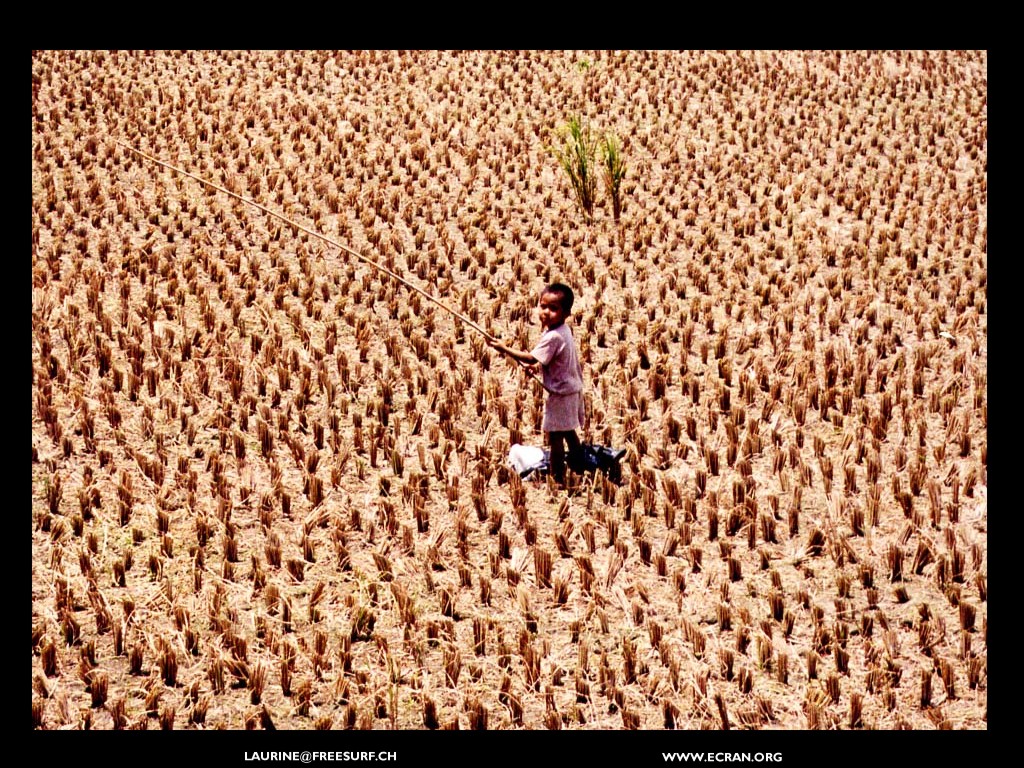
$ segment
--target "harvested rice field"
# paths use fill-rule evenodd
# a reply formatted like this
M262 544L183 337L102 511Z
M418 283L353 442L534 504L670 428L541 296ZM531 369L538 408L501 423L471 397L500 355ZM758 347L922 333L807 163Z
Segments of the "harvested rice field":
M32 713L34 729L519 730L987 730L987 52L531 51L38 51L32 54ZM554 280L576 293L570 324L584 365L585 442L625 450L618 484L602 474L570 475L568 490L510 469L511 445L543 446L544 388L486 342L488 334L527 351L539 339L538 296Z

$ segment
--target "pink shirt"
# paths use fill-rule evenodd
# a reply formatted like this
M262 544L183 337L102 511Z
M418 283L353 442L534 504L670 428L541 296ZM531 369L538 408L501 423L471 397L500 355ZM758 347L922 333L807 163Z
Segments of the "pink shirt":
M583 387L582 370L573 336L568 324L564 323L558 327L545 332L531 353L543 368L543 383L550 392L557 394L567 394L581 392Z

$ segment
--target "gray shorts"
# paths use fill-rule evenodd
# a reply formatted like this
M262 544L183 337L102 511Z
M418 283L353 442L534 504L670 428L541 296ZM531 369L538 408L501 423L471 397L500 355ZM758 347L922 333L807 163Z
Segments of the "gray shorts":
M558 394L548 393L546 400L542 428L544 432L555 432L572 431L582 428L585 419L583 393L581 392L566 394Z

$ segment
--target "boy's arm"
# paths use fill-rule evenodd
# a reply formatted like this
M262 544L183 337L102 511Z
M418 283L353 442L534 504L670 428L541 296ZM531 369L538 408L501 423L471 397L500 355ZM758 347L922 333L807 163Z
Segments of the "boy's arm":
M514 349L494 340L487 341L491 347L502 353L507 355L520 362L529 365L536 365L539 361L529 352Z

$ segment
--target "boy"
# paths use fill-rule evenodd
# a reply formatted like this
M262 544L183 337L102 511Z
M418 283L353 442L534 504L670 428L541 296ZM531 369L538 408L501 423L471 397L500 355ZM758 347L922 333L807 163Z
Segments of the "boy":
M582 370L572 332L565 322L571 313L574 297L572 290L562 283L553 283L545 288L540 297L539 316L544 332L540 340L531 352L514 350L496 341L489 342L493 348L527 365L540 367L547 395L542 429L547 434L550 447L550 465L552 475L557 482L564 483L567 449L570 457L575 456L581 445L575 431L583 426L584 415Z

